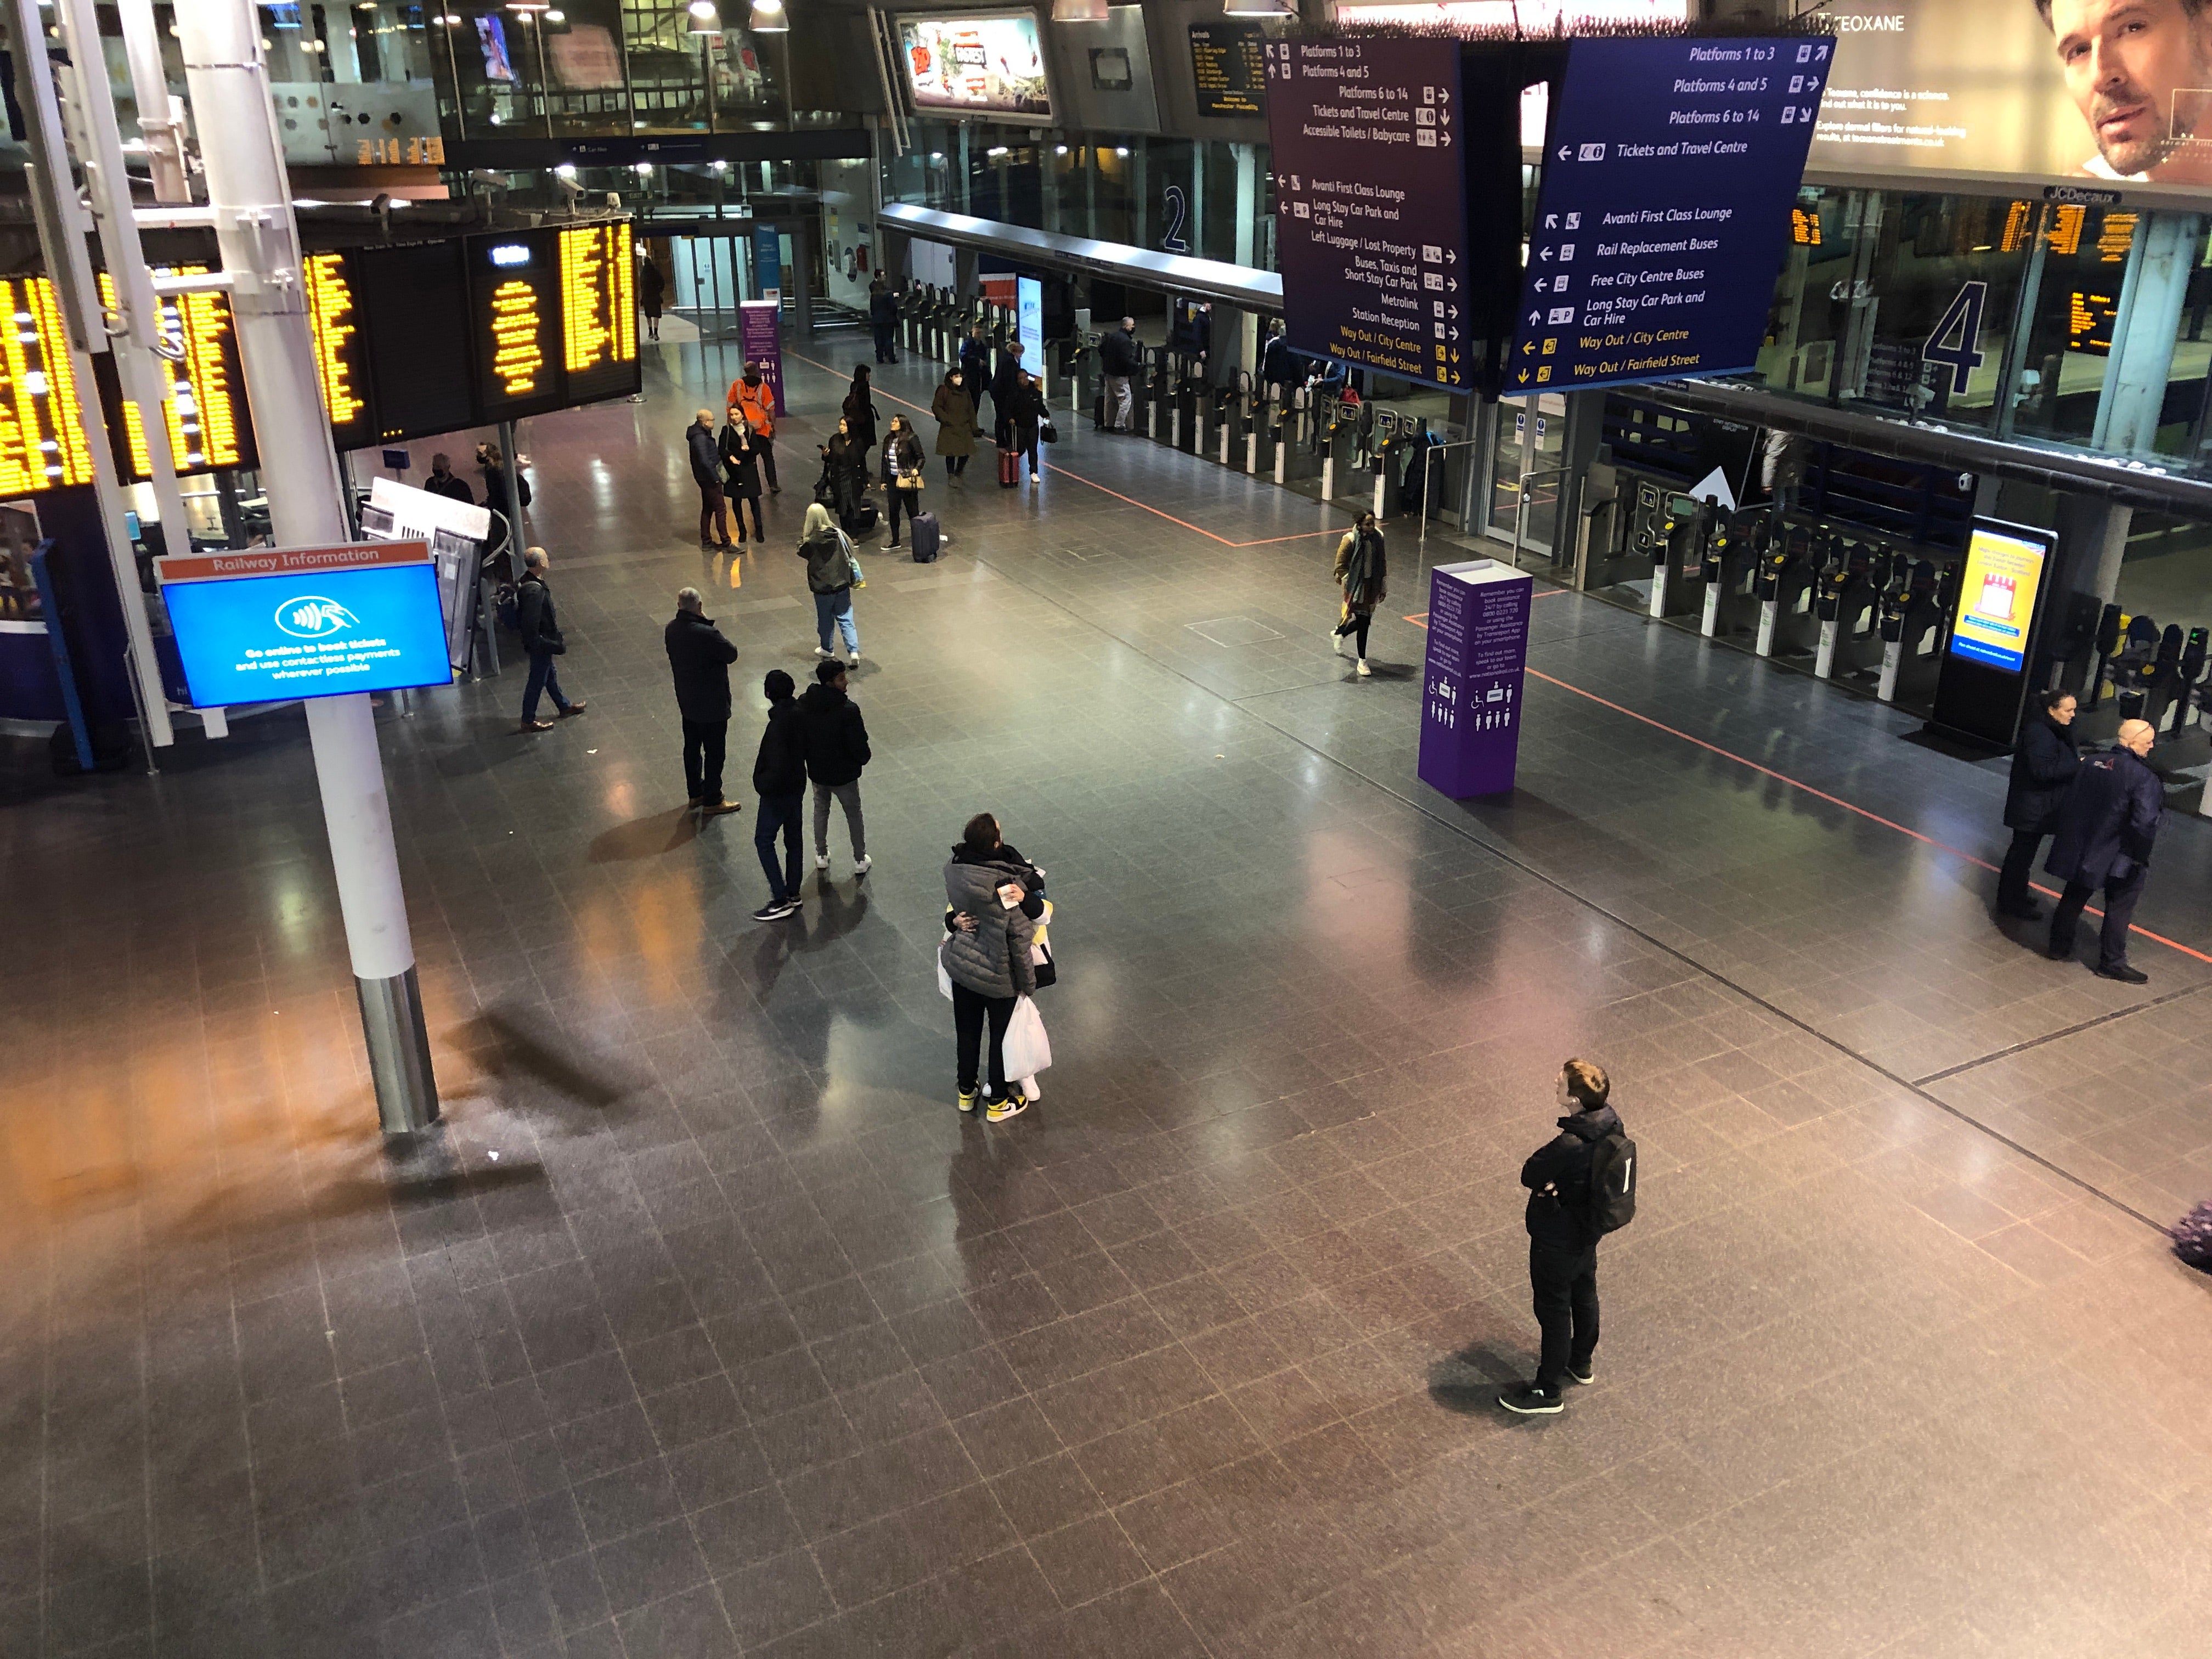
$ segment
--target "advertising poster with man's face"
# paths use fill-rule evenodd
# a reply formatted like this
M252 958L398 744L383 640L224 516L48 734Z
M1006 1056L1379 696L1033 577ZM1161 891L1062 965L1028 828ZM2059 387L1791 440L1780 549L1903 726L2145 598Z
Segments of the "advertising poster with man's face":
M1813 168L1863 173L1921 172L1967 178L2120 180L2197 194L2212 193L2212 0L1838 0L1822 14L1832 21L1838 42L1832 79L1823 102L1809 163Z

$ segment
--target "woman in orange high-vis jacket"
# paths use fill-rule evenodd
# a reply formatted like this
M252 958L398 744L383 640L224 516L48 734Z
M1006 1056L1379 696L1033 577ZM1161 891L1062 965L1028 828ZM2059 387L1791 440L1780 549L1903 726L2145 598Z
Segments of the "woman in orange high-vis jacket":
M746 361L741 378L730 383L727 403L733 421L742 416L750 431L752 447L757 455L761 472L771 494L780 494L773 441L775 404L774 387L764 378L757 362Z

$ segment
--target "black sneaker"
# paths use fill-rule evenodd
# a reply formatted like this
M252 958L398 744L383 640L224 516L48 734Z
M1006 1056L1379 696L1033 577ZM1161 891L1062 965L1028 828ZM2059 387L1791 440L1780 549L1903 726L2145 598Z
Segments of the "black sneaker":
M1571 1363L1567 1369L1567 1376L1577 1384L1587 1386L1595 1383L1594 1361L1577 1369Z
M752 919L757 921L769 922L786 918L795 913L800 907L795 901L787 901L781 903L771 901L752 914Z
M1546 1392L1531 1384L1523 1384L1498 1397L1498 1402L1504 1408L1517 1414L1558 1414L1563 1411L1563 1398L1558 1394Z
M2148 975L2124 961L2115 963L2100 963L2094 971L2100 976L2130 984L2140 985L2147 982Z

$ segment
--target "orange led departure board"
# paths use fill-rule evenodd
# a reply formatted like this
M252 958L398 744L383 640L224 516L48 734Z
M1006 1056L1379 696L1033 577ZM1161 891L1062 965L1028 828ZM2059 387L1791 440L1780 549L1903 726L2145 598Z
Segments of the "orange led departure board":
M306 290L320 386L337 447L342 450L366 447L380 436L369 404L366 364L352 276L343 252L310 254L306 260Z
M479 406L486 421L511 420L562 406L563 352L560 332L562 312L558 231L529 230L468 240L468 272L476 321L477 394Z
M254 464L255 455L245 429L243 399L234 389L242 384L228 300L218 292L161 296L161 332L179 358L161 360L175 379L165 408L173 469L181 475ZM125 471L133 480L150 477L150 459L135 404L121 403L127 447ZM103 272L99 277L103 301L112 307L116 301L112 278ZM197 275L204 266L157 269L157 275Z
M50 283L41 276L0 279L0 303L7 312L4 333L0 333L0 495L19 495L93 482L92 457L84 434L79 396L58 307Z
M635 261L630 224L624 222L562 230L559 234L562 329L568 400L574 402L635 390L637 351Z

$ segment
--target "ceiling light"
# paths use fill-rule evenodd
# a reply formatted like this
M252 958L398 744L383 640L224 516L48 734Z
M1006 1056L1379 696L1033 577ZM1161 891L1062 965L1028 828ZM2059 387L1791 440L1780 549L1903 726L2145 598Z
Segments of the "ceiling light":
M564 179L572 179L577 176L577 168L572 164L563 163L556 166L555 169L556 176Z
M649 176L653 171L653 164L647 162L640 162L635 164L634 169L640 176Z
M750 15L750 26L755 33L788 33L788 21L784 0L753 0Z
M1115 153L1117 157L1126 158L1131 154L1128 147L1115 147Z
M1104 22L1109 21L1108 0L1053 0L1052 20L1057 22Z
M993 146L987 152L988 156L994 159L1005 156L1010 153L1006 146Z
M545 21L556 24L565 22L565 13L556 9L546 10L544 15Z
M1068 154L1068 147L1064 144L1055 146L1054 155L1063 156Z

